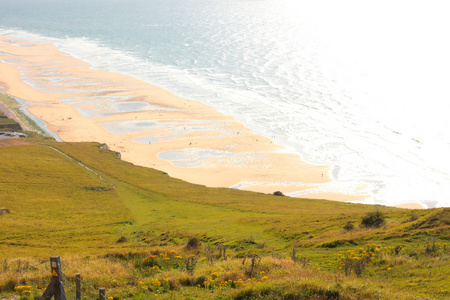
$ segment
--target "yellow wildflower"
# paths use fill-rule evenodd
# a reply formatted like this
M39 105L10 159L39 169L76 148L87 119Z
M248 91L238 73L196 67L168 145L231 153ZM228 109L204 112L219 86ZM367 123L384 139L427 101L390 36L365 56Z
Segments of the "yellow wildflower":
M213 272L212 274L211 272L211 277L216 278L219 276L218 272Z

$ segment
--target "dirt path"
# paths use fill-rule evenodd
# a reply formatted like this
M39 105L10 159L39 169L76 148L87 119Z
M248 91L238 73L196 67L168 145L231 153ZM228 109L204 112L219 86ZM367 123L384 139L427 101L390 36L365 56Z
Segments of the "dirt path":
M51 146L47 146L51 149L57 152L71 160L78 162L79 165L85 168L96 175L97 176L103 181L109 184L113 188L115 189L116 188L112 183L105 179L99 174L87 166L69 156L63 152Z

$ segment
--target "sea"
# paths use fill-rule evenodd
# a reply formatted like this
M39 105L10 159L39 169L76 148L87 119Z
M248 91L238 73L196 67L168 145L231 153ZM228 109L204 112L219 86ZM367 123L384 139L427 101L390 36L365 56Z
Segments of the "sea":
M247 127L298 154L307 162L330 165L330 174L335 182L367 186L372 196L365 203L392 205L404 203L419 203L427 207L450 207L450 66L450 51L448 1L276 0L0 0L0 34L53 43L59 48L94 67L127 74L163 88L181 97L200 101L227 115L233 116Z

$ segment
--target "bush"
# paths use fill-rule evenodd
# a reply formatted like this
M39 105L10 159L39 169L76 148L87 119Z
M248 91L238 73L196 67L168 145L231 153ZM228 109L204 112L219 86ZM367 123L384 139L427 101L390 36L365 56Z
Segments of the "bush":
M0 292L1 292L8 291L6 292L14 291L14 290L18 283L17 283L16 279L9 279L2 285L0 285Z
M273 194L273 195L278 196L284 196L284 194L280 191L275 191Z
M342 228L347 231L351 231L354 230L354 226L353 222L350 221Z
M335 248L339 246L345 245L346 243L346 241L344 240L335 240L330 242L324 243L322 244L321 247L326 248Z
M358 277L362 274L365 269L368 262L370 262L370 257L368 256L364 256L366 257L348 257L341 260L342 266L342 268L347 276L351 274L351 272L354 272Z
M197 249L201 246L201 242L198 238L194 237L190 237L186 246L186 249L189 250L193 250Z
M275 284L254 285L238 290L232 295L232 299L236 300L259 299L277 300L280 299L292 300L301 299L326 299L333 300L342 298L339 290L331 287L323 287L314 283L297 283L291 284L284 282L283 283Z
M123 243L128 242L128 239L124 236L123 235L115 242L118 243Z
M109 191L113 189L110 187L94 186L86 186L82 188L87 191L94 191L96 192Z
M372 212L368 213L365 217L364 216L361 222L361 226L368 228L378 228L385 224L385 218L383 213L377 210L376 212Z
M191 273L193 272L196 266L197 262L197 258L193 256L191 256L185 259L185 263L186 271L190 272Z

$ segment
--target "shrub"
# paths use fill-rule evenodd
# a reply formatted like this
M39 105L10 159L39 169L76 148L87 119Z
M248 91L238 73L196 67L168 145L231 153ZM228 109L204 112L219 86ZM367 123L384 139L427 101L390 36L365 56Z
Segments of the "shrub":
M425 249L426 254L433 254L437 251L438 247L437 246L436 240L435 238L431 244L428 241Z
M349 223L348 221L344 227L342 228L347 231L351 231L354 230L354 226L353 222L349 221Z
M190 272L191 273L193 272L197 263L197 258L193 256L192 256L185 259L185 263L186 271Z
M251 263L250 268L246 270L245 273L247 277L253 277L257 272L257 270L261 261L261 257L255 254L252 254L248 255L248 257L249 259ZM245 260L246 262L247 257L245 257L242 264L245 265Z
M186 249L189 250L193 250L197 249L201 246L201 242L198 238L194 237L190 237L186 246Z
M115 242L118 243L123 243L128 242L128 239L124 236L123 235Z
M257 244L256 248L257 247L259 249L264 249L266 247L266 243L265 242L263 243Z
M352 239L348 240L335 240L330 242L324 243L320 246L323 248L335 248L339 246L341 246L347 244L356 245L357 243Z
M96 192L109 191L113 189L110 187L94 186L86 186L82 188L87 191L94 191Z
M215 259L215 257L213 251L213 250L209 244L208 246L204 248L205 254L205 255L207 259L208 264L213 264Z
M385 224L385 218L383 213L377 210L376 212L372 212L368 213L365 217L364 216L361 222L361 226L368 228L378 228Z
M236 300L257 299L267 299L271 300L282 299L290 300L303 299L326 299L333 300L342 298L339 291L334 288L326 287L326 288L314 283L309 284L307 283L298 283L290 284L286 282L283 282L278 284L252 285L237 291L232 295L232 299Z
M196 278L195 277L194 284L198 286L199 285L203 287L205 286L205 283L208 279L204 276L200 276Z
M342 266L343 269L347 277L352 272L354 272L358 277L362 274L366 267L368 261L370 261L370 257L368 256L364 256L366 257L348 257L341 260Z
M284 196L284 194L280 191L275 191L273 194L273 195L278 196Z
M9 279L2 285L0 285L0 292L7 291L7 292L11 291L15 291L14 290L18 283L17 283L16 279Z
M226 250L227 250L229 246L227 245L220 244L216 247L218 247L219 253L219 258L222 259L226 260L227 259L226 254Z
M395 247L394 250L395 255L398 255L402 249L402 246L399 245Z
M209 279L205 276L194 277L191 275L187 276L185 276L178 278L178 283L183 286L200 286L204 287L204 283Z

